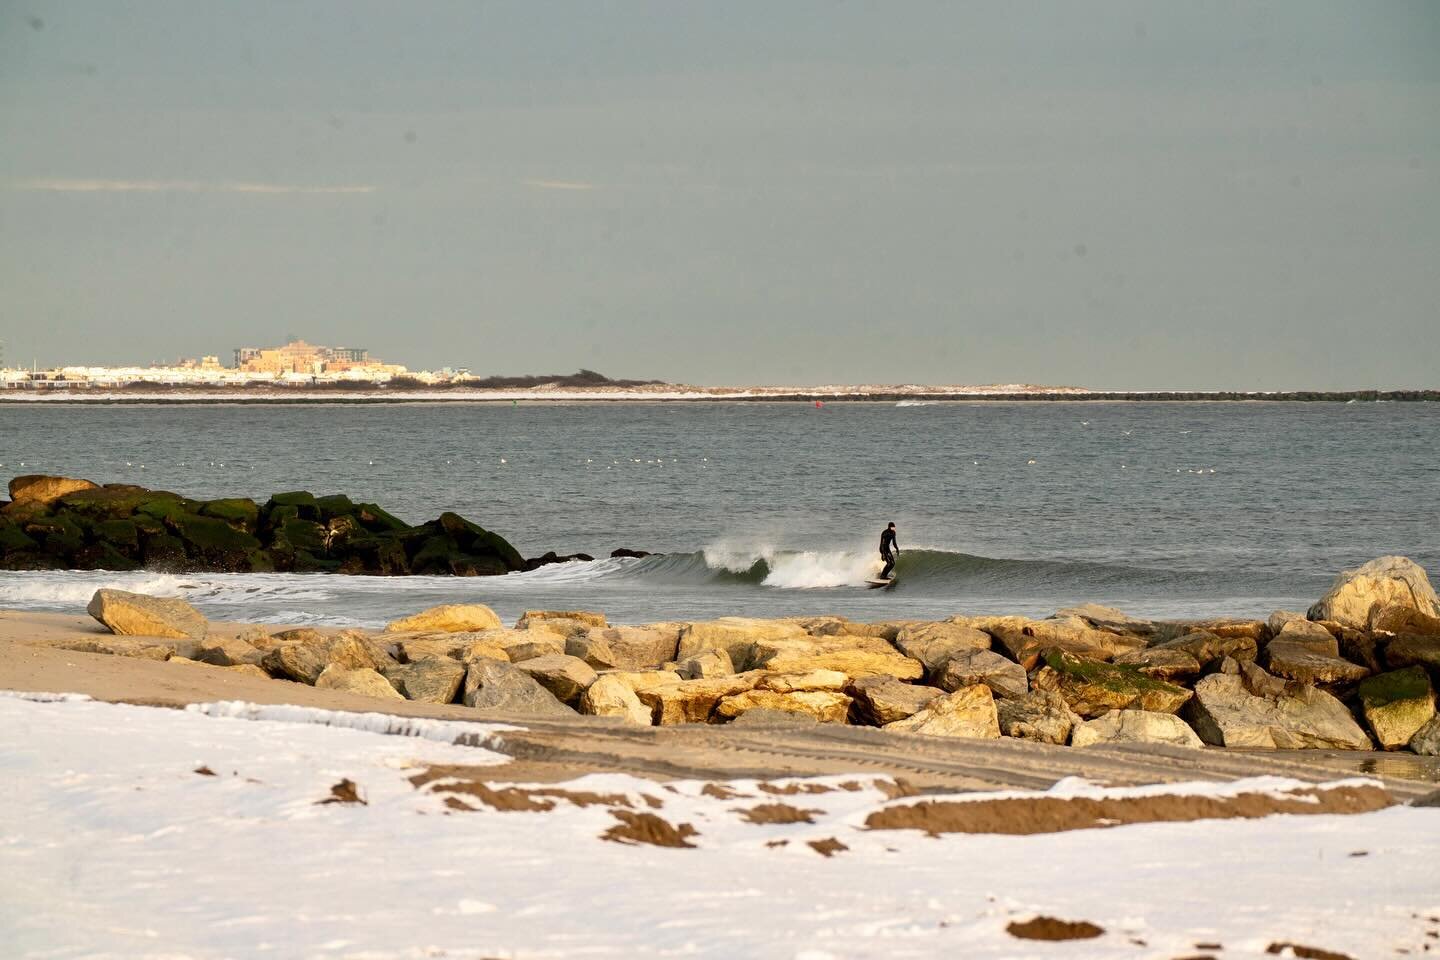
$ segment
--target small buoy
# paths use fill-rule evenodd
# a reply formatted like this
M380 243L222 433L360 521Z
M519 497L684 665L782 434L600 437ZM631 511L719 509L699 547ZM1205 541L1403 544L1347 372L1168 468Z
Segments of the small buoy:
M1034 465L1037 461L1033 459L1031 459L1026 462L1030 465Z

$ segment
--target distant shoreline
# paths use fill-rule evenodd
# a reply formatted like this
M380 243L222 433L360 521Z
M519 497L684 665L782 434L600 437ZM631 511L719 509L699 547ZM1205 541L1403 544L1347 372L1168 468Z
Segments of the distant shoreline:
M294 388L276 391L106 391L50 389L0 391L0 405L216 405L520 403L699 403L732 402L912 403L919 404L1012 401L1037 402L1440 402L1440 389L1409 390L1240 392L1236 391L1096 391L1062 390L964 392L947 390L814 388L778 391L726 388L680 388L670 391L596 390L468 390L456 389L387 391L374 389L347 391Z

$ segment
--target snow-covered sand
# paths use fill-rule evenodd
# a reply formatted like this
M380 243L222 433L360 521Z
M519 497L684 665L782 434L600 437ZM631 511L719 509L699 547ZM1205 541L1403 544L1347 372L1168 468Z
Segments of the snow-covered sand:
M863 829L868 813L892 804L869 777L856 776L860 788L774 797L745 780L726 785L741 797L706 796L698 782L661 783L617 774L591 775L562 789L624 795L634 808L695 827L690 850L600 840L617 822L613 803L578 806L560 797L548 811L451 810L444 794L412 785L409 778L435 764L503 764L500 754L446 742L453 732L435 720L389 735L387 723L302 708L218 706L181 711L69 699L2 696L0 710L0 944L14 957L660 957L1104 957L1261 956L1272 942L1306 943L1360 958L1425 953L1440 925L1440 810L1398 806L1372 813L1155 824L1023 836L943 835ZM1011 937L1006 924L1039 914L1094 923L1106 931L1093 939L1048 943ZM1219 795L1284 789L1297 784L1272 779L1141 789ZM750 824L740 813L775 801L810 811L814 823ZM1050 795L1127 795L1065 780ZM320 804L347 778L366 802ZM848 847L826 858L808 844L832 838Z

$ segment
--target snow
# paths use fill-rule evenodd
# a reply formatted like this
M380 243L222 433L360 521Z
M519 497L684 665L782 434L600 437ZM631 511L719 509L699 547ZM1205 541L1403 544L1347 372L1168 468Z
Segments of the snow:
M694 850L621 845L598 839L616 821L603 804L580 808L562 800L549 812L446 812L440 794L413 788L407 778L427 764L495 764L504 758L482 747L456 745L440 721L402 728L367 718L344 724L324 711L231 704L180 711L74 700L44 700L0 696L0 942L9 957L206 958L237 957L388 958L717 957L846 960L865 957L1068 958L1162 958L1206 954L1195 943L1222 943L1224 957L1261 956L1272 941L1298 942L1365 957L1423 953L1440 924L1440 811L1400 806L1371 814L1155 824L1034 836L925 836L913 831L863 831L866 814L891 802L872 789L777 797L757 793L751 780L726 785L751 797L723 800L701 795L702 783L660 784L623 775L588 776L562 788L624 794L645 811L644 794L661 799L658 816L698 829ZM1097 939L1054 944L1013 939L1004 927L1037 914L1094 922L1107 931ZM816 811L813 824L753 825L735 811L776 801ZM1267 778L1226 785L1186 785L1178 789L1210 793L1287 789L1291 781ZM357 783L366 804L317 804L342 777ZM1123 792L1069 779L1056 786L1056 795L1115 795ZM850 848L825 859L806 842L834 837ZM874 781L861 774L815 782Z

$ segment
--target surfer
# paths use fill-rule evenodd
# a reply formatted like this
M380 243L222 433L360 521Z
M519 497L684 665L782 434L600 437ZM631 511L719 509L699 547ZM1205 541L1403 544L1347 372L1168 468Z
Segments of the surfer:
M880 554L885 564L879 576L880 579L893 579L893 571L899 552L898 544L896 538L896 526L895 522L890 522L887 527L882 533L880 543Z

